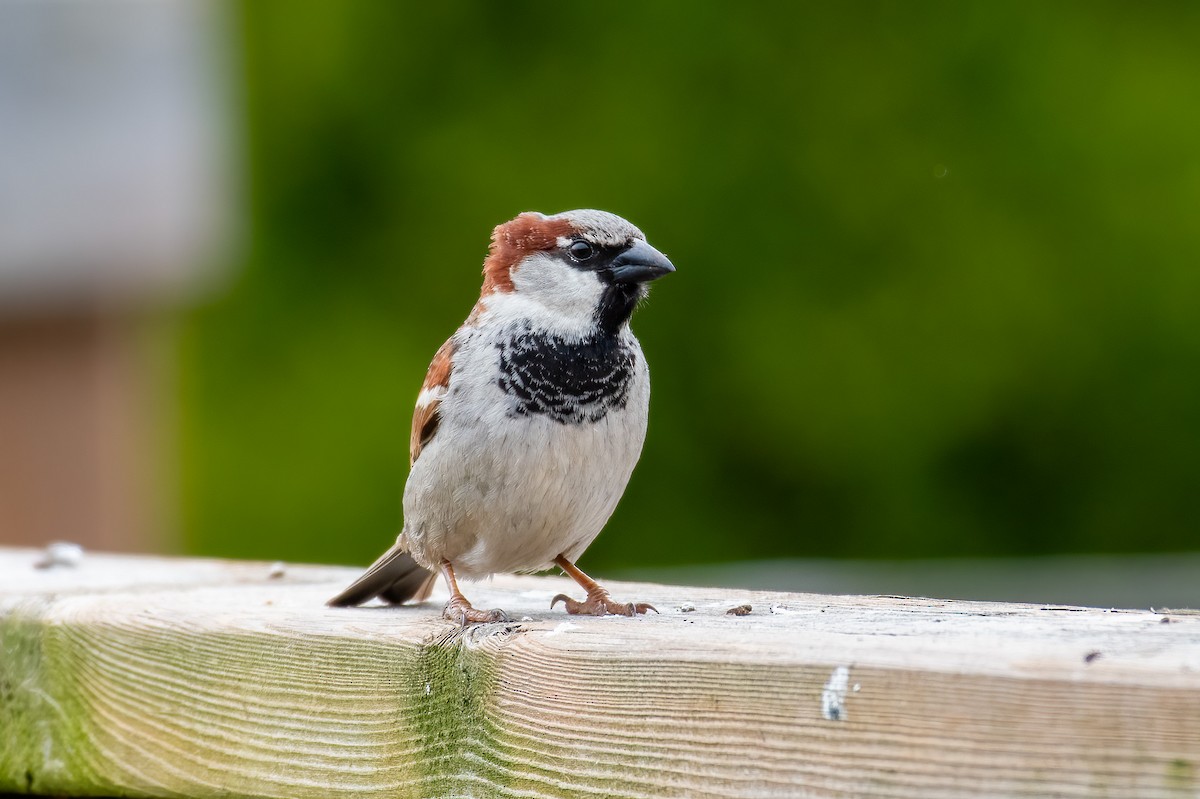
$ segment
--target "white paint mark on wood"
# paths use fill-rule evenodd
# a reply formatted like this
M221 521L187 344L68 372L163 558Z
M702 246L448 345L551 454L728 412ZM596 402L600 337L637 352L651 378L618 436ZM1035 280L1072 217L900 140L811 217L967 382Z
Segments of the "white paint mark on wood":
M843 721L846 717L844 704L849 682L849 668L845 666L837 666L824 686L822 694L822 714L825 719L835 721Z

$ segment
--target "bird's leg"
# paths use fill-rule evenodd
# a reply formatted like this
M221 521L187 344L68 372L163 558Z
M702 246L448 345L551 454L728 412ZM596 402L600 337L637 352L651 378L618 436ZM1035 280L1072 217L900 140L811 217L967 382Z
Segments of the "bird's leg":
M563 594L555 595L551 605L552 609L561 599L565 604L568 615L618 615L633 616L637 614L644 614L651 610L658 612L653 606L645 603L618 603L613 601L605 589L561 554L554 561L564 572L578 583L587 593L587 601L579 602Z
M443 559L440 564L440 569L452 596L443 609L443 616L449 620L459 622L464 625L471 623L488 623L509 621L508 615L500 609L482 610L475 609L460 591L454 573L452 564L447 560Z

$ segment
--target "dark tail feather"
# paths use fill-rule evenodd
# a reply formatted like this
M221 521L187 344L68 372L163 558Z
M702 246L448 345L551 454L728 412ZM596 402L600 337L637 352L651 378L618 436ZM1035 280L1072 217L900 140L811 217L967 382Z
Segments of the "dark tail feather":
M428 597L436 580L436 574L420 566L404 550L394 547L386 552L361 576L342 592L328 601L327 605L337 607L357 606L377 596L392 605L411 600L421 601Z

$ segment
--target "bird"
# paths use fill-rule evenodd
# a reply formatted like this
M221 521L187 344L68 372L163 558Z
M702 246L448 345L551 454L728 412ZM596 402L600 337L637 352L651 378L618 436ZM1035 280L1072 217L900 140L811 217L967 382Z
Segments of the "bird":
M582 209L549 215L528 211L496 227L484 262L481 295L463 324L435 353L416 401L409 444L410 470L403 492L403 524L395 543L349 586L326 604L336 607L357 606L377 597L390 605L427 599L440 572L451 595L442 616L465 625L509 620L503 609L475 609L459 588L458 579L477 580L494 574L538 572L558 567L587 593L582 601L560 593L551 600L551 609L562 601L568 614L636 616L656 609L644 602L619 602L575 564L615 510L639 458L647 431L650 382L642 347L630 328L631 314L648 293L648 284L676 270L633 224L610 212Z

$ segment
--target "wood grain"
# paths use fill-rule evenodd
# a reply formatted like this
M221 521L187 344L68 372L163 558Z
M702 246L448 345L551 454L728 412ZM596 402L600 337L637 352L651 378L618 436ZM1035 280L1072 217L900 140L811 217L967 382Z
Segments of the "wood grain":
M555 796L638 797L1200 797L1200 616L902 598L780 594L611 583L614 598L652 602L660 616L576 618L548 609L551 596L572 587L557 577L507 577L467 587L481 607L505 607L519 622L462 629L439 618L441 596L414 608L329 609L321 604L357 573L348 569L291 566L275 580L266 564L88 555L77 569L34 570L32 550L0 550L0 791L71 795L327 797ZM743 617L725 612L744 603L753 609Z

